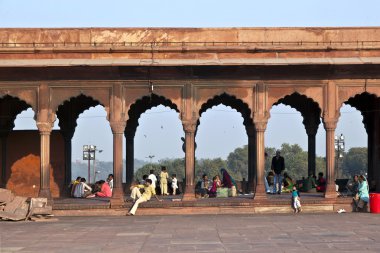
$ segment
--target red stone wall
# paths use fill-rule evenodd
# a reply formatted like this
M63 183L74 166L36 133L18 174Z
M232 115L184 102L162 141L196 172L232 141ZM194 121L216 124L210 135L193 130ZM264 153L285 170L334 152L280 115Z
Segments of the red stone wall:
M6 173L7 181L6 188L12 190L16 195L27 196L37 196L39 191L40 181L40 136L37 130L24 130L20 131L12 131L9 135L7 141L7 160ZM51 142L50 146L51 154L50 185L53 197L59 197L64 186L64 144L63 139L59 131L53 131L51 134Z

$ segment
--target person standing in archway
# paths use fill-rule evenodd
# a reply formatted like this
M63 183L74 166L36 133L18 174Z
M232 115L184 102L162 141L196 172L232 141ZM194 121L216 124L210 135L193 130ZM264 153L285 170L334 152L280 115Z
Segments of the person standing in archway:
M284 157L280 156L280 150L277 150L276 153L276 157L275 155L272 159L271 167L271 170L274 171L274 179L273 194L281 194L282 182L282 173L285 169ZM278 187L277 185L278 183Z

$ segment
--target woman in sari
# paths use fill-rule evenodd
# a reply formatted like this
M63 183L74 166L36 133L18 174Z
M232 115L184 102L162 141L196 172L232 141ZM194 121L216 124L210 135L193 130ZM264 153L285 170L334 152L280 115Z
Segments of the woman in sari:
M284 173L284 178L283 182L284 186L282 191L285 192L291 192L293 189L294 184L292 178L286 173Z
M233 178L232 178L226 170L227 169L222 168L221 170L222 178L223 176L222 183L222 184L224 187L231 188L234 186L235 186L237 190L237 185Z

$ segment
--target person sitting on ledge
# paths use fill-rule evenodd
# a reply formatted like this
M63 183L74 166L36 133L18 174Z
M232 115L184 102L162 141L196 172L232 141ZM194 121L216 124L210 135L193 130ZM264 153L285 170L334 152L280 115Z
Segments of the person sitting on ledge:
M150 200L153 194L158 201L162 201L162 199L160 200L157 196L155 190L152 186L152 180L150 179L146 179L145 185L134 185L130 188L132 192L131 195L132 199L135 200L133 205L132 207L126 215L135 215L135 214L140 203L146 202ZM140 189L143 188L145 193L141 194L139 189Z
M293 191L293 188L294 184L292 178L286 173L284 173L283 185L283 190L281 191L286 192L288 193Z
M216 197L217 195L217 188L221 187L221 182L218 175L217 175L213 177L213 181L211 189L209 191L209 197Z
M303 182L302 186L302 190L301 188L300 191L305 192L315 192L316 184L315 177L314 179L313 174L310 174Z
M364 210L364 208L369 201L369 187L366 178L362 175L360 175L359 178L359 184L358 193L353 199L354 201L355 211L359 212Z
M100 180L99 183L100 187L100 191L95 193L96 196L99 197L112 197L112 192L110 187L107 182L103 181L105 180Z
M326 188L326 180L323 176L323 174L324 173L320 172L319 171L318 176L316 191L319 192L325 192Z

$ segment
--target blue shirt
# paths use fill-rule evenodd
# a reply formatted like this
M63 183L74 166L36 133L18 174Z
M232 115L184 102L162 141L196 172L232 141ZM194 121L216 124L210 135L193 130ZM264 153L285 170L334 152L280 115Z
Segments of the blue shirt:
M292 193L292 197L294 198L299 196L298 191L297 190L293 190Z

